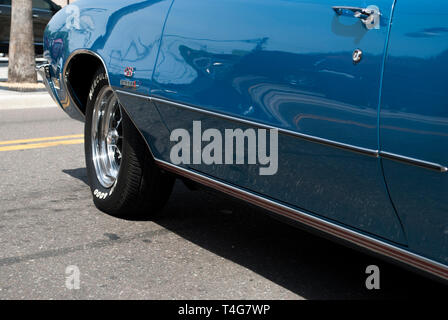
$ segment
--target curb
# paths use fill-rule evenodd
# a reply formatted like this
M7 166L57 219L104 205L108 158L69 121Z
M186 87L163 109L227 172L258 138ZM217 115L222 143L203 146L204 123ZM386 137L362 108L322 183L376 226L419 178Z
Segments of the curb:
M23 84L11 84L4 82L0 82L0 90L5 90L15 92L46 92L46 89L43 83L37 83L30 86L31 85Z

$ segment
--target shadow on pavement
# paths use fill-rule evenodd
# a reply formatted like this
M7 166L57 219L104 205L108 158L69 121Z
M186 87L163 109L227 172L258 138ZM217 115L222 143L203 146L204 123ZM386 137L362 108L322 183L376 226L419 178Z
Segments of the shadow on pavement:
M175 189L160 219L156 223L203 248L249 269L283 287L299 295L309 299L374 299L443 298L446 294L446 287L438 283L378 259L309 233L276 220L258 209L222 195L201 191L192 192L181 183L176 183ZM372 291L365 289L366 267L372 264L379 265L381 272L381 289Z
M65 169L61 171L81 181L87 185L88 185L88 181L86 168L79 168L75 169Z
M446 286L376 258L314 235L276 220L259 209L223 195L202 190L190 192L181 181L177 181L170 199L156 223L185 239L215 254L240 265L289 290L307 299L442 299L446 294ZM378 265L381 272L381 289L370 291L365 288L366 267L373 264ZM62 171L87 184L87 176L85 167Z

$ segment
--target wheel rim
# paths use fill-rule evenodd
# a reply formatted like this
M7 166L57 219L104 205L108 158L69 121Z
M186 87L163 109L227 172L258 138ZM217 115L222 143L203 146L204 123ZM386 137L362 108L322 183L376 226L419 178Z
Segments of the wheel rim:
M98 180L104 188L111 188L117 180L122 158L122 115L120 106L117 98L110 87L104 87L100 92L94 106L92 121L92 128L91 141L93 162Z

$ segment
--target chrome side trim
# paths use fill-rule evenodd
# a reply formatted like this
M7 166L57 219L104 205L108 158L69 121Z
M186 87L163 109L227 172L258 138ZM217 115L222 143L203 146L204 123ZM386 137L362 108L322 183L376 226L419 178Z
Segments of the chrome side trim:
M156 97L148 97L151 101L168 104L174 106L205 114L231 121L266 129L277 129L279 133L299 138L308 141L348 151L376 158L383 158L404 163L410 165L416 166L427 169L443 173L448 171L448 168L442 165L404 156L382 151L364 148L327 139L300 133L285 129L279 128L248 120L238 118L228 115L223 114L176 102Z
M349 242L356 245L406 264L434 275L443 279L448 280L448 267L442 264L379 240L319 218L299 210L265 198L237 187L231 185L211 178L207 176L194 171L183 168L161 160L156 159L155 161L158 166L165 170L190 179L217 190L246 201L259 207L264 208L315 229L326 233Z
M117 89L117 90L114 91L117 93L123 94L127 95L143 99L151 100L152 99L148 96L140 94L130 92Z
M309 135L300 133L285 129L275 127L260 123L255 122L249 120L241 119L228 115L226 115L211 111L175 102L155 97L151 97L151 100L156 102L169 104L175 106L201 113L210 115L224 119L249 125L269 130L272 129L276 129L280 133L300 138L304 140L337 148L365 155L372 157L378 158L379 155L377 150L369 149L355 146L330 140Z
M413 158L395 154L383 151L382 152L381 150L380 155L382 158L417 166L427 169L428 169L440 172L447 172L448 168L439 164L425 161Z
M142 136L155 162L162 169L190 179L204 185L238 198L265 209L313 228L349 242L355 245L406 264L434 275L443 279L448 280L448 266L413 253L385 242L328 221L324 220L300 210L288 206L262 197L258 195L221 181L218 181L203 174L177 166L165 161L155 158L147 140ZM117 93L124 94L152 101L177 105L183 107L215 116L264 128L272 128L269 126L261 125L257 123L236 118L211 112L162 99L141 95L120 90L116 90Z

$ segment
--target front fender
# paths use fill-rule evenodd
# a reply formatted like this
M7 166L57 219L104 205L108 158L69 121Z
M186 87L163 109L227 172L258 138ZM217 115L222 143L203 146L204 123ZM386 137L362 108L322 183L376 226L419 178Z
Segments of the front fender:
M127 90L144 95L149 95L152 75L157 56L164 23L170 7L172 0L153 0L145 1L131 0L121 1L99 0L95 1L81 0L65 7L54 16L46 28L44 36L44 57L49 61L51 77L47 80L54 87L55 95L63 109L72 117L79 118L73 114L73 109L82 114L83 108L78 104L82 103L73 94L76 90L77 83L67 84L69 65L73 57L79 54L90 54L96 57L106 70L111 86L116 89ZM133 68L132 80L125 77L124 70L128 67ZM120 83L125 79L130 80L136 85L123 88ZM91 81L88 76L92 74L91 70L84 70L86 75L81 81ZM75 90L68 90L70 84Z

